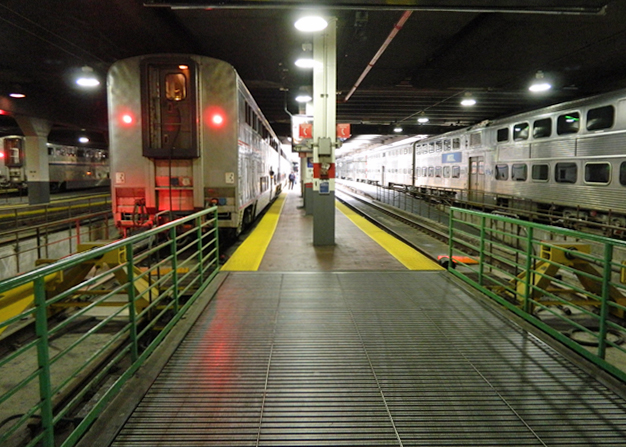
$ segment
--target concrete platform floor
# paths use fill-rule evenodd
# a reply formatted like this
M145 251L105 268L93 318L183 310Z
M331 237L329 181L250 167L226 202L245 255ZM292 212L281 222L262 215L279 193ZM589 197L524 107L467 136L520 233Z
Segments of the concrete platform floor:
M313 246L313 215L306 215L302 207L303 201L299 190L286 190L285 203L276 230L258 270L261 271L279 271L283 272L298 271L345 271L376 270L380 271L407 270L405 266L358 227L342 212L335 208L335 246Z

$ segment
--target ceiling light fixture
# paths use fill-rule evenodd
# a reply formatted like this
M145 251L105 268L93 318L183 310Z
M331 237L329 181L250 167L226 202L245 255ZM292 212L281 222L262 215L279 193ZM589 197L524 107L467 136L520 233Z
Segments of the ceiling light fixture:
M312 100L312 98L309 94L303 93L297 94L299 95L295 97L296 102L304 103L308 102Z
M75 82L79 86L87 88L91 88L99 86L100 82L95 75L92 68L88 66L83 66L79 75Z
M536 93L539 92L544 92L550 90L553 86L544 78L544 74L540 69L536 74L533 83L529 87L529 91Z
M306 16L297 20L294 25L297 30L304 32L316 32L324 30L328 26L328 22L320 16Z
M10 97L19 99L21 98L25 98L26 96L25 94L21 93L14 92L9 94Z
M312 43L308 42L302 44L302 53L300 57L295 61L295 65L301 68L312 68L315 66L315 62L313 58L312 49Z
M403 128L399 125L396 124L393 130L395 133L399 133L403 131Z
M424 112L422 112L418 118L417 120L419 124L424 124L428 122L429 122L429 118L425 116Z
M460 103L462 106L469 107L473 106L476 104L476 100L474 99L470 93L465 93L465 97L464 98Z

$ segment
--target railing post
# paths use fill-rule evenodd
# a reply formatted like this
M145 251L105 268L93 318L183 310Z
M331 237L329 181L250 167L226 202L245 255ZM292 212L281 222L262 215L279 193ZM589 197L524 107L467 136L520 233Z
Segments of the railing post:
M449 218L449 222L448 226L449 236L448 259L448 270L452 269L453 258L454 228L454 210L450 208Z
M174 307L174 311L176 315L179 310L178 282L177 261L177 246L176 231L176 227L172 227L170 230L171 247L172 263L172 275L173 289Z
M33 282L35 298L35 324L37 340L37 354L39 374L39 382L41 405L41 419L43 435L42 441L45 447L54 447L54 434L51 378L50 369L49 346L47 319L46 298L44 277L38 277Z
M485 232L486 218L483 214L481 217L480 233L479 250L479 262L478 281L479 285L483 287L484 260L485 256L484 252L485 248Z
M139 355L137 331L137 320L135 302L134 272L133 265L134 252L132 244L125 245L126 257L127 278L128 278L127 290L129 306L130 340L131 346L131 359L133 363L138 359Z
M606 349L607 319L609 312L610 285L612 270L613 246L609 243L605 242L604 257L604 264L602 282L602 291L600 313L600 319L598 347L598 355L601 359L605 359Z
M533 227L529 226L527 229L527 245L526 254L525 271L526 273L524 283L525 287L525 291L523 299L523 308L526 313L530 313L530 285L534 283L533 253L532 246L533 248L533 238L534 236Z
M200 276L200 284L204 283L204 272L203 253L203 249L202 226L202 221L200 217L195 219L197 229L196 234L197 240L198 262L198 272Z

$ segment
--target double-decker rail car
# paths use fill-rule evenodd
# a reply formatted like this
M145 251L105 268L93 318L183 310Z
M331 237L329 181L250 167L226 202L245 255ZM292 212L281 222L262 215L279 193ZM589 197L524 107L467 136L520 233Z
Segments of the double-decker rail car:
M224 61L198 55L162 54L133 57L118 61L112 65L108 74L108 90L113 211L117 226L124 231L157 225L161 215L177 216L191 213L214 205L218 206L220 228L236 235L260 213L280 191L291 171L291 165L280 145L279 140L234 68Z
M417 141L406 147L379 147L358 156L365 157L365 168L360 164L359 172L354 172L355 163L343 163L347 170L338 172L341 177L377 183L387 186L392 183L435 190L444 190L455 195L457 199L483 203L518 210L556 213L566 218L626 228L626 113L626 89L614 92L551 106ZM412 155L412 162L405 152L407 148ZM405 169L411 174L405 176Z
M109 186L109 158L107 149L84 146L77 146L47 143L49 170L49 182L51 192ZM0 187L10 189L26 189L28 180L28 162L25 155L24 136L7 136L2 138L2 150L0 158Z

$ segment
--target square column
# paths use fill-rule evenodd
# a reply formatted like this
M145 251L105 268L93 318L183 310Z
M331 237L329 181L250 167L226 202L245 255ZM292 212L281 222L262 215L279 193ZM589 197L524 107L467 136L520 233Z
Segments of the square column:
M327 246L335 244L335 155L334 151L336 146L336 18L330 18L326 29L314 35L313 50L313 56L315 62L313 76L313 104L314 110L313 139L314 143L313 162L313 246Z

